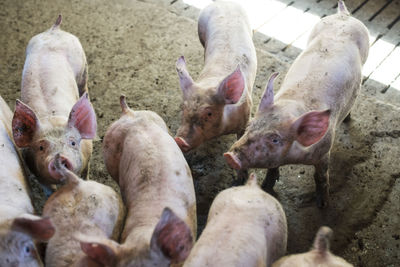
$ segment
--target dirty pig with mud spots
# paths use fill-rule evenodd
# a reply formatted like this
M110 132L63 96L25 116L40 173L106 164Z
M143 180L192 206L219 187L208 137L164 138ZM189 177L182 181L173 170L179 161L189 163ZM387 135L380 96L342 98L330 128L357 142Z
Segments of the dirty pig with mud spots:
M89 257L105 266L128 266L133 267L156 266L165 267L183 262L188 255L195 239L197 222L196 217L196 204L195 195L191 172L180 149L168 132L168 128L162 118L152 111L135 111L130 109L125 102L125 97L121 95L120 102L122 110L122 117L110 126L105 135L103 145L103 154L106 167L113 178L119 183L123 200L127 209L127 215L123 232L121 238L121 244L107 240L96 240L83 242L84 251Z
M253 173L249 178L246 185L230 188L220 192L212 203L208 216L207 224L198 241L197 241L183 267L195 267L212 266L219 267L223 266L236 267L256 267L269 266L286 253L287 237L287 226L286 217L282 207L276 199L262 190L257 183L257 176Z
M263 184L263 188L270 191L279 177L279 166L287 164L300 164L315 165L316 198L318 207L324 207L328 205L329 195L329 167L330 151L334 140L336 127L348 116L361 87L361 69L367 58L369 49L369 37L367 28L358 20L350 16L343 2L340 0L337 14L325 17L314 27L309 38L308 46L298 57L290 68L279 91L275 97L273 91L273 82L277 74L272 74L269 80L254 119L250 123L244 135L224 155L229 165L234 169L265 168L269 169Z
M26 58L22 77L21 100L17 100L12 125L14 141L18 147L23 148L23 154L29 168L44 185L58 184L62 178L54 168L54 158L56 154L61 153L62 162L65 167L81 176L87 177L89 161L92 153L92 140L96 134L96 117L87 93L87 66L85 54L77 37L60 29L61 19L61 14L54 25L48 30L33 37L30 41L26 50Z
M330 252L329 248L330 244L330 239L332 235L332 230L328 227L322 226L318 231L315 238L314 242L313 247L309 252L300 254L286 256L282 258L278 261L273 264L272 267L290 267L294 266L303 267L312 267L316 266L325 267L349 267L354 266L347 262L342 258L334 255Z
M43 218L33 215L34 211L31 200L29 187L21 160L11 137L11 128L12 112L0 95L0 266L17 266L36 267L43 266L37 244L38 241L47 241L54 233L55 229L49 218Z
M53 237L49 240L46 251L45 264L49 267L62 267L73 266L77 267L92 266L99 266L84 253L85 246L81 246L80 241L84 242L88 239L94 238L118 240L122 229L123 219L125 215L125 210L120 195L110 187L94 181L85 181L69 170L62 164L62 160L59 154L55 156L55 166L57 170L67 183L54 192L46 202L43 211L43 216L50 218L56 228L56 232Z
M176 66L183 95L183 108L181 124L176 134L175 139L182 151L186 152L213 138L223 135L234 133L242 135L249 119L252 102L251 95L256 73L257 65L256 53L252 39L252 32L245 11L236 3L222 1L211 4L201 12L198 23L198 34L201 42L205 49L205 65L196 82L190 76L183 56L178 59Z

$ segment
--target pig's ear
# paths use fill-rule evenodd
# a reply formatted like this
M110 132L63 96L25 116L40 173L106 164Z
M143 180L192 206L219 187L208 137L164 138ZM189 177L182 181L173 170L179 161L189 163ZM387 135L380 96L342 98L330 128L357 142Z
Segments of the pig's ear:
M324 136L328 129L329 125L330 114L330 110L323 111L312 111L307 113L303 115L295 121L292 125L292 129L295 134L295 138L298 142L304 146L309 146L317 142Z
M155 250L160 249L164 255L166 257L171 260L171 263L178 263L182 262L186 259L190 252L192 248L193 244L193 239L191 231L185 222L175 215L175 213L170 208L165 208L157 225L153 233L151 240L151 249Z
M274 97L273 84L275 79L279 74L278 72L274 72L270 77L267 84L263 95L258 108L260 110L264 110L273 105L274 101Z
M180 82L180 86L183 92L184 97L186 98L188 95L189 91L191 88L193 84L193 80L190 75L187 69L186 64L184 57L185 56L180 56L176 63L176 70L178 74Z
M42 241L47 241L53 236L55 232L55 228L50 219L48 218L43 218L35 216L31 216L27 217L21 217L14 219L13 223L11 228L16 231L26 233L34 239Z
M91 139L95 138L96 134L97 127L96 116L93 107L90 102L87 93L84 93L72 108L72 109L69 115L68 123L68 127L73 127L77 129L81 135L82 139Z
M21 148L29 146L32 141L35 134L38 130L40 128L40 124L38 119L34 111L28 106L21 101L16 99L16 105L15 110L12 121L12 127L13 137L16 145Z
M226 104L234 104L238 102L242 95L244 90L245 83L243 75L240 69L240 68L239 64L235 71L225 78L220 84L218 88L218 94L224 99Z
M80 241L80 245L82 250L89 258L103 266L112 267L110 266L115 266L117 259L116 245L112 244L108 244L105 242L89 242L81 240Z

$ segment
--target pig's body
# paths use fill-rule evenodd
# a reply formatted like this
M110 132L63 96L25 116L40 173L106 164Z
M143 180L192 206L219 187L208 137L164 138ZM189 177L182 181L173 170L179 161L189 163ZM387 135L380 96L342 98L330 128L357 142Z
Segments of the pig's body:
M124 208L120 196L111 188L105 185L92 181L83 181L71 172L66 173L65 169L63 175L67 180L67 184L63 186L58 190L47 200L43 210L43 216L47 217L51 219L56 229L55 235L49 240L46 251L45 265L50 267L87 266L88 262L91 262L92 266L97 266L87 258L80 246L79 237L82 235L90 237L118 240L122 227L124 215Z
M369 46L368 30L362 23L348 14L345 9L337 14L323 18L314 28L309 39L308 46L299 56L290 68L274 100L272 86L273 80L276 75L272 76L261 101L258 112L246 131L245 135L233 145L229 152L224 154L231 166L237 169L245 169L253 167L270 169L263 186L271 189L279 175L278 167L287 164L301 164L314 165L316 169L315 176L317 191L317 201L319 206L327 205L329 182L328 177L329 153L333 143L336 128L350 112L361 86L361 69L367 58Z
M180 58L177 63L177 70L180 77L180 82L183 93L183 116L181 125L176 136L176 140L181 149L185 152L212 138L231 133L243 134L244 130L249 119L252 102L251 95L256 73L257 65L256 53L252 39L252 32L245 12L238 4L230 2L215 2L207 7L201 12L198 23L198 32L200 40L205 49L204 60L204 67L196 82L192 80L186 68L184 59Z
M273 264L272 267L290 267L294 266L303 267L312 267L316 266L323 267L350 267L354 265L347 263L343 258L336 256L329 251L329 240L332 234L332 230L328 227L321 227L316 235L313 247L309 252L305 253L286 256L282 258Z
M274 198L262 190L257 184L256 176L252 173L246 185L225 190L218 195L213 202L209 212L207 224L198 241L197 241L183 267L221 266L242 267L269 266L286 253L287 235L287 226L285 214L279 202Z
M87 91L87 67L86 58L82 47L77 37L60 29L61 17L60 15L56 24L46 31L35 36L30 40L26 52L26 59L22 75L21 96L22 102L18 100L13 121L14 140L19 147L24 148L24 156L31 171L45 184L59 183L52 164L55 154L61 153L71 170L86 177L88 170L88 165L92 151L92 140L87 140L95 137L96 125L94 111L87 98L83 104L77 105L79 97L88 98L84 95ZM75 122L74 113L78 114L82 111L90 115ZM71 139L76 143L75 147L70 146ZM84 127L88 128L84 134Z
M127 215L123 232L121 238L121 245L105 241L95 242L87 242L85 246L88 255L92 255L96 260L101 261L99 255L106 255L108 262L101 262L107 266L167 266L171 263L177 263L183 260L181 256L172 259L167 256L177 256L174 251L178 249L187 254L191 247L196 233L196 204L191 172L178 146L168 132L168 128L162 119L152 111L132 111L126 106L124 98L120 98L123 109L123 115L119 120L110 126L104 138L103 152L106 166L112 177L119 183L124 202L127 208ZM168 239L168 233L163 236L158 234L162 227L158 227L173 217L177 222L172 228L179 224L183 227L177 232L169 231L177 237L184 234L191 235L186 238L187 243L182 243L182 247L173 245ZM96 249L101 249L102 245L109 248L90 254ZM165 211L165 207L169 207L177 216L171 215L171 210Z
M32 221L40 221L40 218L32 215L34 211L30 197L30 192L22 163L18 153L11 138L11 126L12 112L0 96L0 194L0 266L43 266L34 242L35 236L23 229L24 227L28 227Z

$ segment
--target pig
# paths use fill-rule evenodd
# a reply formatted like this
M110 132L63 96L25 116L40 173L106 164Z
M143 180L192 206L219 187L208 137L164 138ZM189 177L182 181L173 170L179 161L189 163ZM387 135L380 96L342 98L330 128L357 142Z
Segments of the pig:
M314 27L309 38L308 47L299 55L290 68L274 100L273 83L277 73L271 75L254 118L249 124L244 135L236 142L224 156L229 165L234 169L261 168L269 168L262 186L265 190L271 190L279 176L279 166L287 164L298 164L315 165L316 200L318 207L327 207L329 198L329 166L330 152L335 136L335 130L338 126L349 114L361 87L361 69L367 58L369 49L369 34L367 28L358 20L350 16L343 2L339 1L338 13L324 18Z
M273 197L262 190L258 184L256 175L253 172L249 177L246 184L241 186L229 188L219 193L211 205L206 226L199 239L194 246L188 258L184 263L184 267L208 266L253 267L269 266L286 253L287 237L287 224L285 214L279 202Z
M55 158L55 168L67 183L50 196L46 202L43 211L43 216L50 218L55 226L56 232L53 237L49 240L46 251L45 264L50 267L85 266L97 266L96 263L89 259L80 247L80 240L85 236L93 236L100 238L118 240L122 227L124 215L124 207L120 195L108 186L92 181L84 181L62 164L61 154L57 154Z
M206 64L195 83L189 73L183 56L177 60L176 66L183 95L183 114L181 124L175 136L175 140L183 152L187 152L208 140L227 134L236 133L239 137L243 134L249 119L252 102L251 95L257 68L257 61L255 49L252 39L252 32L245 12L240 5L232 2L215 2L201 11L198 23L198 33L200 41L205 49L204 59Z
M31 172L36 175L39 181L45 185L59 184L61 177L54 167L54 156L60 152L64 165L70 170L84 177L88 175L89 162L92 151L92 140L96 134L97 123L95 114L87 93L87 64L83 49L77 37L60 29L61 20L61 14L54 25L48 30L35 36L30 40L26 52L26 59L22 75L21 100L17 100L12 123L14 141L19 148L23 148L24 158Z
M314 241L313 248L309 252L300 254L286 256L282 258L273 264L272 267L289 267L293 266L304 267L311 267L315 266L326 267L349 267L354 266L342 258L334 255L328 250L330 245L329 241L332 235L332 230L328 227L322 226L318 231Z
M121 95L120 102L122 110L122 117L109 127L104 137L103 146L103 154L106 167L112 177L119 183L123 200L127 209L127 214L120 244L109 240L89 239L80 241L82 249L89 257L103 266L135 266L166 266L182 263L189 253L196 235L196 202L191 172L181 151L169 133L166 124L156 113L149 111L132 111L126 103L125 97Z
M55 230L53 225L49 219L33 215L34 209L31 202L30 191L22 162L11 138L11 128L12 112L0 95L0 197L0 266L21 266L34 267L43 265L37 245L37 241L46 241L53 235Z

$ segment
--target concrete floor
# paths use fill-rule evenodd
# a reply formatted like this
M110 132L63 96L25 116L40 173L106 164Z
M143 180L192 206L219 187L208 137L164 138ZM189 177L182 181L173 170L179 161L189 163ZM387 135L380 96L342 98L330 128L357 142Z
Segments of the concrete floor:
M110 1L102 0L42 1L0 0L0 93L12 109L18 97L26 45L32 36L49 28L60 12L63 16L62 28L79 37L85 50L89 66L89 89L97 115L99 140L94 142L94 153L91 163L90 179L96 180L118 189L104 168L101 152L101 141L107 127L120 116L119 94L126 94L129 105L134 109L150 109L162 116L174 134L180 122L181 94L175 69L175 61L181 55L185 55L190 73L195 79L203 66L203 49L198 40L196 18L198 10L179 1L165 1L147 0L143 1L125 0ZM331 206L325 210L316 209L314 197L314 185L311 167L293 165L282 168L281 179L275 187L278 198L284 207L287 216L289 229L288 253L308 251L316 231L322 225L328 225L335 231L331 250L357 266L399 266L400 256L400 168L398 163L400 154L400 128L399 107L374 96L364 87L353 109L351 123L339 127L331 161ZM232 135L212 140L186 156L193 173L197 196L199 231L204 227L209 206L217 193L230 186L236 174L224 163L222 155L236 139ZM266 37L256 33L254 40L257 48L258 70L253 95L255 111L267 78L274 70L282 73L275 86L277 91L291 60L280 53L272 54L268 52L271 44L264 42ZM35 204L40 213L44 200L41 190L32 178ZM265 170L256 170L261 181L265 174Z

